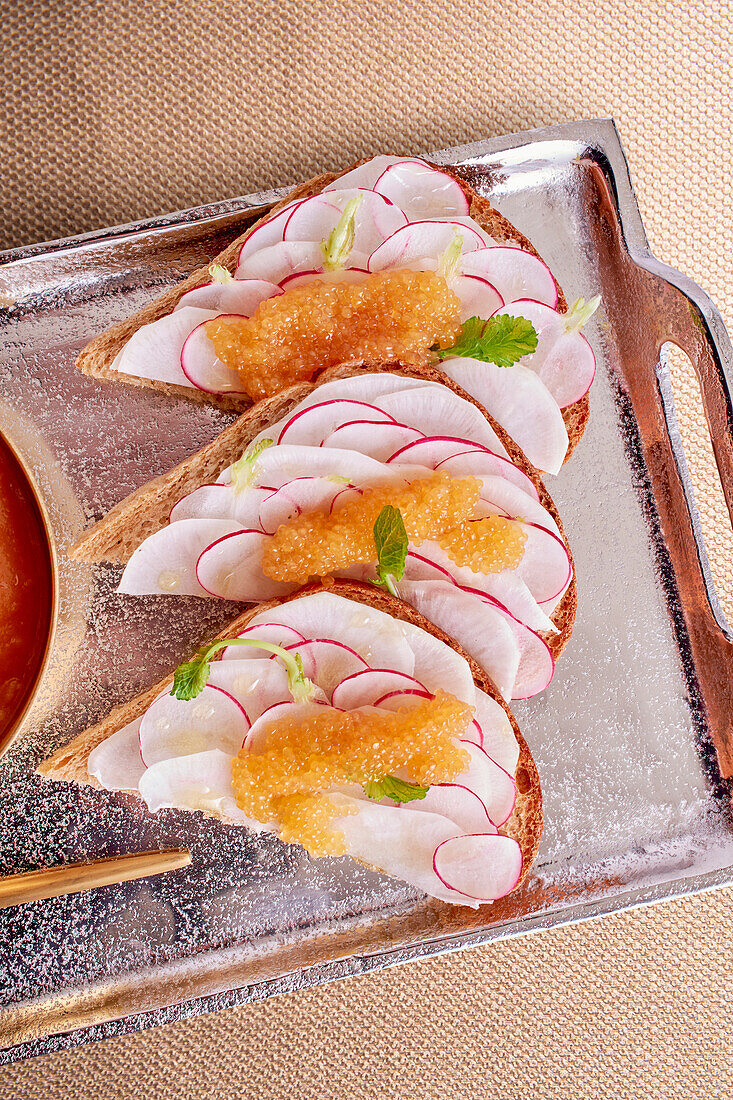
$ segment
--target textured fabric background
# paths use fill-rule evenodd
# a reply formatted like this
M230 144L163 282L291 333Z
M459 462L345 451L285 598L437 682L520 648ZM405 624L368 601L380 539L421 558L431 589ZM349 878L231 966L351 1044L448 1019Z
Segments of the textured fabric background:
M532 0L391 0L283 0L168 2L0 0L3 84L0 93L0 244L7 246L68 234L288 182L378 150L416 152L567 119L613 114L620 125L652 245L659 256L697 278L733 321L731 130L730 96L733 50L730 3L599 0L595 4ZM725 1097L733 1090L733 964L732 891L721 892L423 963L27 1062L0 1071L0 1097L59 1098L282 1098L469 1098ZM673 361L679 408L711 554L729 615L733 610L733 545L689 368L679 356Z

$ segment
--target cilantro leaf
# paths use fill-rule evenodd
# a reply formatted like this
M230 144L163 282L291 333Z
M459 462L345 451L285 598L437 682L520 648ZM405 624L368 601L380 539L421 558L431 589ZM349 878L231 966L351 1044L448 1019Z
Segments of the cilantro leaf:
M367 797L378 801L387 796L397 802L402 803L424 799L430 788L406 781L391 775L387 775L382 780L368 781L363 788Z
M407 533L400 510L387 504L381 511L374 525L373 531L378 563L377 568L378 582L386 587L394 595L398 595L394 582L401 579L404 575L408 543Z
M288 686L294 701L299 703L313 701L317 693L317 687L305 674L301 656L290 652L277 644L255 638L220 639L208 646L200 647L192 659L179 665L174 673L173 686L170 694L181 700L191 700L202 692L209 678L211 658L220 650L232 646L246 646L255 647L273 653L282 663L288 673Z
M170 694L181 700L189 700L194 698L202 692L208 680L210 671L210 664L207 647L201 647L190 661L182 663L175 671L172 690Z
M485 320L474 316L464 322L459 338L452 347L435 349L439 358L443 359L450 355L471 358L505 367L512 366L526 355L530 354L537 349L537 332L529 320L520 316L501 315Z

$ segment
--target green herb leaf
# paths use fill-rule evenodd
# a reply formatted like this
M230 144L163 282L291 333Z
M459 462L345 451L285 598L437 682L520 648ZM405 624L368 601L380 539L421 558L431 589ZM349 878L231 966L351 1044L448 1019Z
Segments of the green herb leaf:
M294 654L274 643L254 638L219 639L208 646L200 647L192 659L179 665L174 674L173 686L170 694L181 700L189 700L199 695L205 687L209 677L211 659L219 650L232 646L244 646L255 647L274 654L283 663L288 675L288 686L294 701L299 703L313 701L317 693L317 686L305 675L301 654Z
M368 798L379 801L386 796L397 802L404 803L425 798L430 788L406 781L391 775L387 775L382 780L366 782L363 788Z
M273 439L265 438L248 448L241 458L233 463L230 469L232 484L236 493L241 492L252 484L256 475L256 463L262 452L273 444Z
M377 556L377 569L378 583L386 587L394 596L399 596L395 583L404 576L406 558L408 546L408 539L401 511L391 505L386 505L381 511L374 525L373 533Z
M485 320L474 316L463 323L461 334L453 347L435 349L439 358L443 359L449 356L460 356L493 363L501 367L508 367L513 365L526 355L535 351L537 347L537 333L530 321L520 316L501 315Z
M343 267L353 246L355 237L355 214L362 200L362 195L357 195L346 203L341 217L327 239L321 242L321 251L324 261L323 265L325 270L336 270Z

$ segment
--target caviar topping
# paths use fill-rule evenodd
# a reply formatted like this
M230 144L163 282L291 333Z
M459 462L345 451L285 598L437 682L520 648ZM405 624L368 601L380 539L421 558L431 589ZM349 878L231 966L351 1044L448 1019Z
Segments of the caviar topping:
M487 574L517 568L522 558L528 537L516 521L493 515L464 523L445 533L439 540L439 544L457 565L470 567L473 571Z
M311 378L331 365L355 361L365 365L393 361L408 365L428 363L432 346L452 344L460 333L461 301L441 276L427 271L396 270L369 274L360 284L335 283L319 279L263 301L250 318L222 316L206 322L206 332L220 361L238 373L250 397L257 400L277 392L296 381Z
M329 790L356 785L363 788L401 770L408 782L424 786L452 780L469 766L470 756L457 741L465 732L473 717L473 708L445 691L437 694L395 711L344 711L325 706L309 717L299 719L286 717L276 720L263 734L262 750L255 753L243 748L232 762L233 785L238 805L246 815L258 821L276 823L283 841L300 843L314 856L343 854L346 849L344 836L331 826L333 818L356 810L337 805L328 795Z

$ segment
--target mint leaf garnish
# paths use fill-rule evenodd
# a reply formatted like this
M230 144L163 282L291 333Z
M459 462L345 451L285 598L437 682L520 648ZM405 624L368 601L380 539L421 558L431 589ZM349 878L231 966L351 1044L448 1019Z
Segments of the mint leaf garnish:
M231 481L235 492L240 492L252 485L256 475L256 467L257 461L262 452L273 444L273 440L268 437L249 447L239 460L235 461L230 467Z
M395 583L404 576L406 558L408 547L408 539L403 519L400 510L391 505L386 505L381 511L374 525L373 531L377 557L377 570L378 582L385 587L395 596L400 596Z
M335 270L343 267L353 246L355 237L355 214L362 200L362 195L357 195L346 203L341 217L327 239L321 242L321 251L323 258L323 265L325 270Z
M200 647L190 661L182 663L175 671L172 690L170 694L181 700L191 700L202 692L209 678L211 658L220 650L232 646L247 646L259 648L276 655L282 662L288 674L288 686L294 701L299 703L312 701L315 697L317 689L315 684L305 675L301 656L290 652L277 644L254 638L235 638L219 640L207 646Z
M382 780L368 781L363 788L368 798L378 801L387 796L397 802L404 803L425 798L430 788L406 781L391 775L387 775Z
M440 360L450 356L461 356L495 364L501 367L508 367L513 365L526 355L535 351L537 347L537 334L531 322L525 318L503 314L484 320L478 317L472 317L465 321L456 344L450 347L434 349Z

